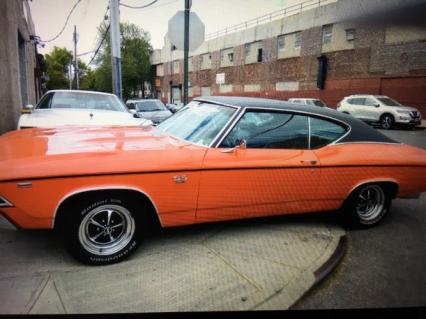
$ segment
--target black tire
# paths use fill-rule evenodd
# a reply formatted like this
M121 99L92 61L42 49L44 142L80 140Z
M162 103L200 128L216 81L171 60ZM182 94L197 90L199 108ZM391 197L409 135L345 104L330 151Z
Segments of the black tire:
M99 193L86 196L77 201L77 200L68 208L61 231L66 246L71 255L82 263L94 265L103 265L110 264L122 261L133 253L141 242L143 237L142 235L147 233L147 225L143 221L140 213L135 213L142 208L137 209L136 203L132 201L132 197L122 196L117 196L112 193Z
M351 193L342 206L340 217L345 225L351 228L366 228L376 226L382 221L389 211L390 209L392 198L387 187L379 183L372 183L366 184L360 186Z
M392 128L395 122L394 117L390 114L383 114L380 119L380 124L381 128L386 129L388 129Z

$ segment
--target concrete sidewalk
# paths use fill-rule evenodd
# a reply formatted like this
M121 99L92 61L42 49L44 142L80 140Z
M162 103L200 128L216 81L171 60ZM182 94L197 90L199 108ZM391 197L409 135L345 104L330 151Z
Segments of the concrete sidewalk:
M342 239L345 233L339 226L310 217L294 216L195 226L164 230L143 244L131 258L119 264L100 267L90 267L79 264L70 257L51 232L43 231L19 231L0 225L0 314L111 313L235 310L288 309L322 277L333 268L343 250Z

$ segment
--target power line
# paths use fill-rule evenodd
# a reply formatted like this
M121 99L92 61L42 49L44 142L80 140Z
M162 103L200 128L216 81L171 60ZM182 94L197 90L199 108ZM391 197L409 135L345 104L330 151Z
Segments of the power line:
M108 25L107 29L106 29L103 37L97 49L96 49L94 54L90 61L87 65L88 66L93 62L99 51L103 44L103 43L105 40L110 27L110 25Z
M122 3L120 3L120 5L128 8L135 9L142 9L150 6L159 1L157 0L155 0L150 3L146 5L142 6L132 6Z
M64 31L66 27L71 15L77 6L82 0L77 0L77 1L72 8L69 13L66 20L64 25L60 32L54 37L52 39L46 40L42 40L40 41L46 43L51 42L57 39Z

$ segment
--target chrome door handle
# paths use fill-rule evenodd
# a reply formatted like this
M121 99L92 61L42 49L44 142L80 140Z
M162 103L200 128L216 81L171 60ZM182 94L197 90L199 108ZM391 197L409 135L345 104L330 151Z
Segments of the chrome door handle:
M302 165L303 164L307 164L308 163L312 165L316 165L317 164L317 160L301 160Z

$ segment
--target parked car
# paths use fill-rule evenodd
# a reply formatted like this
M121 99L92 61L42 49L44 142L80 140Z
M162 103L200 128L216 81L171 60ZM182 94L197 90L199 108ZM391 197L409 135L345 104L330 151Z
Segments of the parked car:
M184 107L184 103L180 102L176 102L178 103L170 103L166 104L166 106L171 112L175 113Z
M83 262L93 264L106 264L122 260L131 254L143 239L145 234L156 225L166 227L272 215L340 210L340 215L354 225L367 227L377 225L388 212L393 198L415 197L426 190L426 150L396 142L354 117L325 108L316 108L268 99L210 96L195 99L180 111L157 126L142 127L33 129L9 132L0 137L0 212L18 226L27 229L56 228L72 255Z
M164 104L160 100L156 99L134 99L126 101L126 107L134 113L136 118L142 118L151 120L154 124L158 124L172 115L172 112L168 110Z
M422 115L416 108L403 105L388 96L380 95L370 95L351 95L346 97L340 102L339 102L337 110L344 113L350 114L355 117L368 123L379 123L383 129L389 129L395 125L393 124L400 124L408 126L412 128L421 124Z
M139 126L144 120L134 118L129 112L122 101L112 94L88 91L68 90L53 90L46 93L41 99L34 109L31 104L23 109L18 124L18 129L26 128L39 127L49 128L67 125L80 126L90 126L99 125L112 126L116 125L121 126Z
M290 98L289 100L288 98L288 102L301 104L308 105L316 106L321 107L327 107L326 103L319 99L309 98Z

